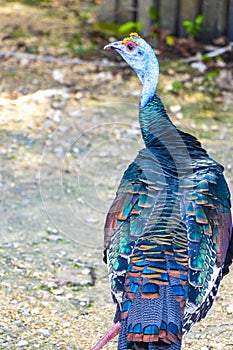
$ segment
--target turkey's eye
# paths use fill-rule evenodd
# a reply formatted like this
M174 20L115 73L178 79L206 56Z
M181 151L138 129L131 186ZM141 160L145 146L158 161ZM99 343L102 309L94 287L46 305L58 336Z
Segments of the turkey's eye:
M126 48L130 51L132 51L136 48L137 44L133 42L130 41L126 43Z

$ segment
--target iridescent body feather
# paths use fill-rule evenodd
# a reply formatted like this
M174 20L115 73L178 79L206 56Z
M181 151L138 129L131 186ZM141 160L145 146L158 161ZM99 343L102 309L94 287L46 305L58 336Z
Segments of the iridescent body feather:
M224 178L222 166L209 157L196 138L179 130L172 124L160 99L155 92L158 76L158 64L152 49L144 40L134 34L122 42L107 45L120 53L123 58L133 67L143 84L139 115L139 121L146 148L142 150L124 173L115 198L106 219L105 230L105 243L112 294L117 307L114 323L121 322L118 344L118 350L135 349L146 349L151 350L164 349L177 350L181 349L182 335L188 331L194 323L205 317L212 304L223 274L227 273L232 260L233 252L232 223L230 209L230 194ZM140 58L144 60L140 67Z

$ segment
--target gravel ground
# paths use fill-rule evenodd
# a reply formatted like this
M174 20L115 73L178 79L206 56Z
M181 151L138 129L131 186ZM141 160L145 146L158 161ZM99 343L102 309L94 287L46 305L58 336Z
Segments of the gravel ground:
M0 272L1 285L0 334L0 349L90 349L111 325L114 309L109 290L106 268L102 262L102 230L105 214L114 195L115 189L125 167L142 145L136 117L137 105L137 97L133 96L139 87L138 82L133 78L126 84L120 79L113 84L108 80L108 72L101 77L102 92L97 101L90 94L80 101L75 93L53 81L54 86L48 86L46 79L38 91L32 91L13 97L6 93L2 93L0 108L2 112L1 131L2 175L1 181L3 208L0 214L2 225L1 245L2 265ZM217 350L222 349L233 349L233 330L232 326L233 312L233 273L224 279L213 309L206 320L193 328L192 332L185 338L183 349ZM165 95L165 99L173 113L174 123L183 125L186 130L194 132L202 137L210 153L226 165L226 174L231 181L231 146L232 125L216 118L201 117L190 121L181 97L177 98L172 95ZM43 74L52 73L57 66L44 66ZM116 339L107 344L106 349L116 349ZM106 100L106 90L113 90L117 91ZM96 78L94 72L88 85L93 85ZM88 64L86 68L94 70L94 66ZM162 76L162 81L166 86L166 77ZM66 73L72 75L72 70L66 69ZM125 91L134 91L126 96ZM93 287L93 275L96 282ZM182 118L177 113L183 112ZM14 64L21 64L15 60Z

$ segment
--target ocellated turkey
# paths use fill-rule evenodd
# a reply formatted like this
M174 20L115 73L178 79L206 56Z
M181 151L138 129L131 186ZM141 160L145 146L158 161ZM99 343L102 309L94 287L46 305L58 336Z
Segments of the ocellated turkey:
M117 51L135 71L143 85L139 108L139 121L145 146L125 171L113 202L106 219L105 230L105 260L108 264L109 274L113 299L116 304L116 312L112 328L93 349L101 349L108 340L119 333L118 350L137 349L157 350L162 349L177 350L181 349L182 337L191 328L194 323L204 318L212 305L223 275L227 274L233 258L232 222L230 207L230 193L223 175L223 167L209 156L195 137L180 130L171 122L161 100L156 93L159 74L159 67L157 59L151 46L135 32L121 41L111 43L104 48Z

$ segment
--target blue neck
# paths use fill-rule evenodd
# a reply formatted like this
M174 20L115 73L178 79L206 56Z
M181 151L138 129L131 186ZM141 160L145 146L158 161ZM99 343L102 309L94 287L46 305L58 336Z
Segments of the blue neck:
M158 83L159 71L159 65L156 56L152 56L150 60L148 60L148 63L146 68L143 73L139 72L137 72L138 76L141 81L143 85L140 102L140 107L142 107L146 106L147 102L155 95L156 88Z

